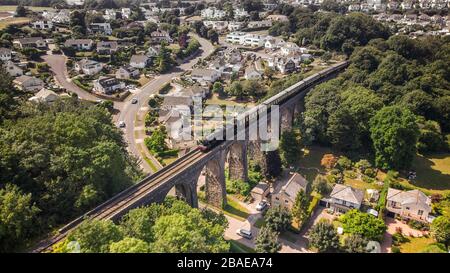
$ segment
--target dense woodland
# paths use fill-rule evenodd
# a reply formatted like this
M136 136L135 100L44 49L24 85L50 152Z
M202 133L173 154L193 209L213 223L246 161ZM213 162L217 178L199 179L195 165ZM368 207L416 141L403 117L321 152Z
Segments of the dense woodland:
M348 70L337 78L320 85L305 97L305 111L299 119L299 126L304 143L318 143L332 146L337 149L354 155L367 153L373 155L377 166L386 169L403 170L409 168L417 149L420 153L443 152L448 149L444 134L450 130L450 44L448 38L430 38L413 40L407 37L399 35L387 39L375 39L370 41L367 46L357 48L350 57L351 64Z

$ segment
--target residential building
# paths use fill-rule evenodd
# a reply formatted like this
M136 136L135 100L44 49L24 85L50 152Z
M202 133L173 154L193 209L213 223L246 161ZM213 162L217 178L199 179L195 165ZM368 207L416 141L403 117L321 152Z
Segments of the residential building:
M280 47L282 55L298 54L302 52L301 51L300 47L296 44L292 42L286 42Z
M250 193L252 198L257 202L261 201L267 197L267 196L270 192L270 188L268 184L269 183L259 182L251 191Z
M23 69L18 66L11 61L7 61L4 63L4 67L6 71L7 71L9 75L13 77L22 76L23 74Z
M219 20L225 17L226 16L226 12L225 11L214 8L208 7L208 8L201 10L201 17L204 19L215 19Z
M102 77L97 80L94 81L94 91L105 94L109 95L114 93L119 90L121 90L125 88L125 84L117 79L113 77Z
M388 215L394 217L398 216L404 219L410 219L424 222L428 221L428 217L431 211L431 199L426 195L422 192L416 189L416 190L403 191L391 188L388 189L387 197L386 210L388 211Z
M143 54L137 54L132 56L130 60L130 66L141 69L146 67L147 66L149 61L149 57Z
M260 21L251 21L247 23L247 28L251 29L266 28L270 28L272 25L272 21L268 20L264 20Z
M297 67L296 63L293 58L279 56L275 56L267 59L268 66L279 71L283 74L287 74L292 72L295 71L296 67Z
M110 23L93 23L89 25L89 31L92 33L99 33L105 35L111 35L112 33L112 29L110 25Z
M271 21L274 22L289 22L289 18L285 15L275 14L271 15L270 15L266 17L266 19Z
M13 82L18 89L28 92L36 92L44 88L44 82L40 79L35 77L24 75L14 78Z
M331 209L338 213L344 213L352 209L357 209L359 210L362 204L364 197L364 193L362 190L356 189L346 185L339 184L335 184L332 191L330 195L331 201L329 204Z
M260 79L262 78L262 74L256 70L253 64L250 65L250 66L246 68L244 76L246 80L255 80Z
M75 69L77 72L81 72L86 75L94 75L98 73L102 70L104 65L103 64L96 61L85 58L75 63Z
M138 69L129 65L125 66L123 66L118 69L115 74L115 75L117 79L127 79L134 78L138 77L140 73Z
M64 44L65 47L71 47L77 50L91 50L93 46L93 40L89 39L68 39L70 40L66 40Z
M40 49L48 47L45 39L41 37L27 37L29 38L24 38L18 39L13 42L13 44L17 45L21 48L36 48Z
M117 16L117 11L113 9L107 9L106 8L105 13L103 16L104 19L108 21L116 20Z
M31 23L31 27L34 29L45 30L51 30L53 29L53 25L52 21L48 20L36 20L38 21L34 21Z
M10 49L4 48L0 48L0 60L4 62L11 60L12 56L12 51Z
M105 55L109 55L117 51L118 49L118 43L115 41L98 41L96 45L96 50L98 54Z
M239 44L244 44L245 36L248 34L244 32L231 32L233 33L229 33L226 37L226 41L230 43Z
M127 19L131 16L131 9L129 8L122 8L121 10L122 18Z
M283 182L277 184L272 194L271 203L272 206L280 206L285 208L291 210L294 205L296 198L298 194L302 189L305 193L309 193L308 186L309 182L302 176L298 173L294 173L287 182L283 183Z
M283 39L274 37L267 37L265 41L264 46L266 49L270 49L273 50L278 49L284 45L285 43L285 41Z
M237 19L241 18L245 18L249 16L249 14L245 9L241 8L235 8L234 11L234 18Z
M34 102L39 102L50 103L56 101L59 97L54 91L46 89L47 88L42 88L41 90L32 97L27 100Z
M264 46L266 36L265 35L255 34L246 34L244 38L244 44L245 46L258 47Z
M159 45L153 45L149 47L146 54L147 56L153 58L153 57L157 57L159 55L161 48L161 46Z
M151 36L151 38L152 42L160 44L163 40L164 41L168 43L172 43L173 41L173 39L172 39L167 31L159 30L155 31L153 31L150 36Z
M237 31L245 27L245 23L243 22L228 22L228 27L227 25L228 30L234 32L232 31Z
M220 72L216 71L218 70L210 69L193 69L191 73L191 78L196 81L200 83L212 83L219 79L220 77Z

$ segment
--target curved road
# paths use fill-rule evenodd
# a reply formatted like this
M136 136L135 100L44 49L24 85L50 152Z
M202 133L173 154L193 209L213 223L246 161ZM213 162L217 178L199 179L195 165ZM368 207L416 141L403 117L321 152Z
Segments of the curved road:
M189 34L200 42L202 53L190 61L177 66L169 73L160 75L155 78L140 88L140 91L130 96L123 102L114 102L114 106L120 113L114 117L115 122L124 121L126 125L124 129L124 135L127 142L129 151L139 158L143 159L140 150L143 145L142 141L145 136L145 129L140 126L137 129L135 123L138 113L141 114L147 112L146 103L150 95L156 93L165 84L169 82L174 78L179 76L186 71L190 70L193 66L200 58L204 58L211 54L215 48L208 40L202 38L195 34L191 33ZM62 55L47 55L42 57L49 65L59 85L69 91L76 93L81 99L95 101L100 98L80 88L69 80L66 64L66 57ZM145 172L150 173L154 172L145 159L140 162ZM132 98L137 98L138 102L135 104L130 103ZM148 159L153 161L156 159L150 158ZM138 139L134 139L137 135Z

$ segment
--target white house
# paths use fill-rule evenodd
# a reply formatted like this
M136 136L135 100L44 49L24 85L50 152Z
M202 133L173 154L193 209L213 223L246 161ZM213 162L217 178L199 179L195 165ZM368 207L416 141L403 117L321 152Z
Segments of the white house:
M55 101L60 97L53 91L49 90L45 88L42 88L39 92L34 95L33 97L29 98L29 101L35 102L39 102L50 103Z
M115 74L116 78L119 79L127 79L134 78L138 77L140 73L138 69L129 65L127 66L123 66L118 69Z
M94 81L94 90L97 92L107 94L112 94L119 90L121 90L125 88L125 83L124 83L113 77L102 77L97 80Z
M264 45L266 36L265 35L255 34L246 34L244 38L244 45L246 46L259 47Z
M93 46L93 40L89 39L69 39L65 41L64 46L67 47L71 47L77 50L91 50Z
M52 21L48 20L38 20L31 23L31 27L34 29L45 30L51 30L53 29L53 25Z
M129 8L122 8L121 10L122 18L127 19L131 16L131 9Z
M264 45L265 48L268 49L274 50L279 48L283 46L285 43L285 41L283 39L274 37L267 37L265 42Z
M46 40L44 38L40 37L28 37L26 38L21 38L14 41L13 43L23 49L24 48L46 48L47 46Z
M167 42L168 43L172 43L173 41L173 39L172 39L167 31L159 30L155 31L154 31L150 34L152 42L156 43L160 43L163 41Z
M212 83L219 79L221 75L219 71L212 69L193 69L191 73L191 77L194 81L195 80L200 83Z
M426 222L431 211L431 199L421 191L417 190L403 191L391 188L388 189L387 197L386 210L388 211L388 215L393 216L393 217L398 216L404 219L411 219L419 221Z
M89 29L91 33L99 33L105 35L111 35L112 33L112 29L110 25L110 23L93 23L89 25Z
M363 201L364 196L364 192L358 189L355 189L349 186L344 185L340 184L335 184L331 193L330 196L331 199L330 206L335 211L339 213L344 213L352 209L360 209Z
M281 49L281 53L284 55L297 54L301 53L301 51L300 47L296 44L292 42L287 42L283 44L280 49Z
M226 41L230 43L239 44L244 44L245 36L248 34L244 32L231 32L233 33L229 33L226 37Z
M201 17L204 19L217 19L219 20L225 17L226 16L226 12L225 11L214 8L208 7L208 8L201 10Z
M11 60L12 56L12 51L10 49L4 48L0 48L0 60L4 62Z
M260 21L252 21L248 22L247 27L251 29L262 28L268 28L272 26L272 21L268 20L264 20Z
M130 60L130 66L141 69L146 67L147 66L149 61L149 57L143 54L137 54L132 56Z
M249 15L249 14L245 9L241 8L235 8L234 11L234 17L235 19L248 17Z
M85 58L76 63L75 64L75 69L76 71L81 72L86 75L94 75L98 73L102 70L104 65L103 64L96 61L87 59Z
M243 28L244 28L245 24L244 22L228 22L228 27L227 27L229 31L234 32L232 31L237 31Z

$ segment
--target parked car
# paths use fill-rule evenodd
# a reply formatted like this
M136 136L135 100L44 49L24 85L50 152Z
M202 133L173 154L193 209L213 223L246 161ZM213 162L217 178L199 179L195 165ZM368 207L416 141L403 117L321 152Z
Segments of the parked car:
M138 100L137 98L133 98L131 101L132 104L137 104Z
M119 124L119 128L124 128L126 125L124 121L120 121Z
M245 238L248 239L252 239L252 235L251 231L243 229L238 229L236 233L240 236Z
M268 202L264 200L260 201L256 206L256 210L259 211L264 211L268 206Z

